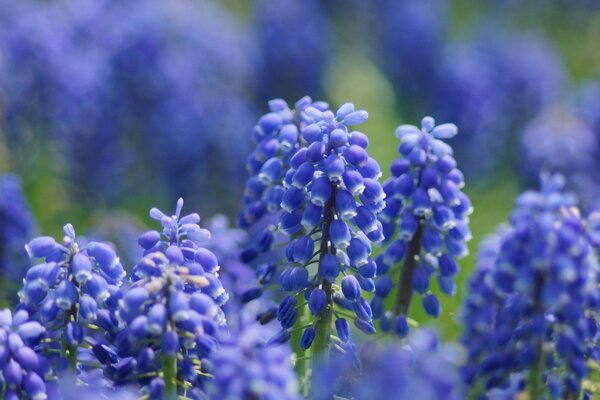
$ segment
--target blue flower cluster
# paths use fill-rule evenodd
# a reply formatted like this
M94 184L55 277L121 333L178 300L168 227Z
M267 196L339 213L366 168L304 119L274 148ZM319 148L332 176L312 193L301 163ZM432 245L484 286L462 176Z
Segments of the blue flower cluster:
M6 174L0 174L0 272L4 278L1 285L3 293L12 295L16 293L15 285L8 284L22 279L29 264L29 260L23 246L32 236L36 229L35 222L21 188L21 182L17 176Z
M183 195L197 203L200 199L199 192L218 197L221 203L235 197L237 185L223 184L229 182L242 183L238 176L251 143L240 135L254 118L250 97L255 74L254 47L247 29L216 2L210 0L149 2L96 0L39 2L34 0L26 0L15 4L4 0L0 6L0 47L3 57L0 67L0 88L6 101L2 122L12 147L31 154L32 150L48 145L48 137L55 139L61 151L57 152L66 166L65 172L73 184L68 186L76 200L88 203L102 201L112 204L132 196L143 197L148 191L147 181L151 180L167 189L166 198ZM139 146L147 148L143 159L135 159L129 149ZM230 160L215 172L209 168L225 156Z
M415 2L400 2L392 0L377 0L370 2L371 11L377 16L377 24L372 28L379 29L378 38L377 58L387 76L391 81L398 96L399 101L402 101L403 110L408 109L411 115L422 115L424 102L419 100L426 98L431 93L435 93L438 73L443 54L444 39L447 33L448 9L447 5L444 1L436 0L426 0Z
M384 394L386 399L399 400L405 399L452 400L464 399L464 387L460 378L460 366L464 357L462 349L454 345L439 345L437 337L432 331L421 329L411 334L404 345L396 343L384 345L378 348L372 344L364 349L360 360L363 367L359 370L354 367L353 361L344 355L334 356L331 363L316 377L315 400L324 400L333 398L337 395L345 398L368 399L378 399Z
M291 158L287 169L279 172L283 177L281 208L278 229L293 238L286 248L287 261L279 277L280 288L289 293L281 302L276 316L285 331L293 327L303 306L298 304L298 297L303 293L315 322L303 330L301 348L310 348L319 328L324 330L326 343L318 345L317 353L328 347L333 312L337 315L336 327L340 341L347 342L349 338L349 328L343 314L351 310L356 327L367 333L374 333L371 308L362 295L362 291L374 292L375 263L370 257L373 242L383 241L383 229L376 216L385 206L385 194L378 180L381 174L379 164L367 154L368 139L365 134L347 127L365 123L368 114L363 110L356 110L352 104L346 103L335 112L310 106L304 112L305 124L298 133L301 146ZM341 309L334 312L334 303Z
M579 214L574 196L562 193L564 179L559 175L543 177L541 192L526 192L518 198L508 226L502 229L499 235L484 244L477 269L469 284L470 291L461 317L465 326L462 341L469 349L469 361L465 370L467 383L481 382L484 390L511 385L511 375L523 373L527 379L526 388L533 398L541 398L546 393L552 400L580 394L582 380L588 375L587 359L598 355L599 329L595 316L600 308L599 277L600 265L589 238L586 221Z
M506 153L514 132L520 132L524 123L537 115L549 105L558 102L565 79L564 68L555 48L546 40L534 34L514 35L502 26L484 19L470 34L476 40L456 43L449 47L441 62L439 76L436 87L428 104L437 119L450 120L461 126L461 134L449 143L456 149L456 157L469 177L480 177L496 166L502 157L511 155Z
M457 133L457 127L450 123L436 125L432 117L424 117L420 128L410 125L402 125L397 128L396 135L400 140L398 150L401 156L391 166L392 176L383 184L387 206L379 216L387 240L391 241L383 253L377 257L377 283L371 305L375 317L381 319L382 330L387 331L393 329L398 336L405 336L408 332L407 318L414 291L420 293L424 309L431 316L438 317L441 310L440 302L430 289L430 278L436 276L440 288L445 294L452 295L455 291L454 278L459 270L456 259L465 256L468 251L466 243L471 237L468 225L468 216L472 211L471 201L461 190L464 184L462 172L457 167L452 148L442 140L454 137ZM393 286L397 286L393 310L385 311L385 300L393 291ZM399 281L393 274L399 274Z
M155 231L144 232L137 241L144 249L144 256L134 267L131 274L131 285L121 299L117 313L118 321L111 320L107 330L114 332L116 352L109 346L99 343L93 346L94 353L106 365L104 374L118 384L138 382L146 386L148 396L153 399L173 396L178 390L193 398L201 397L202 360L217 346L217 336L225 327L225 316L220 307L227 300L227 296L217 276L219 265L214 254L200 245L210 237L210 232L198 225L200 218L196 213L180 216L184 200L179 199L175 213L170 216L153 207L149 214L163 225L162 233Z
M293 369L290 349L284 345L266 346L264 340L266 332L264 327L254 324L242 329L238 333L228 339L222 340L220 349L214 352L210 359L212 380L208 385L207 392L212 399L242 399L287 400L300 400L298 378Z
M596 159L600 151L600 147L593 129L587 121L579 116L575 110L563 106L549 108L541 115L527 124L522 132L520 140L520 161L521 177L526 184L531 185L536 184L542 171L549 171L553 173L562 173L567 179L567 187L578 195L583 208L589 209L597 202L600 195L600 179L589 171L595 171L600 165Z
M62 228L65 235L61 243L56 242L54 238L47 236L38 237L30 241L26 247L31 257L35 259L42 259L42 262L29 268L23 282L23 288L19 291L20 307L27 310L33 319L40 322L52 332L49 339L43 345L44 351L55 361L55 365L59 370L69 366L72 370L76 367L79 355L79 349L83 344L89 325L95 323L102 308L116 309L120 295L120 287L126 274L113 248L106 243L98 242L89 242L83 247L77 242L74 228L70 223Z
M3 308L0 312L0 397L9 400L14 400L25 398L39 400L44 400L48 398L46 385L43 378L49 370L50 364L46 358L36 352L36 347L45 336L46 330L40 323L29 319L28 313L24 310L19 310L13 315L11 311Z
M276 96L291 99L298 98L307 92L319 97L323 92L323 83L325 72L333 53L333 40L332 24L325 14L321 2L314 0L307 0L300 2L293 0L261 0L256 2L254 12L257 40L261 56L259 60L259 83L258 87L261 100L266 101Z
M269 101L270 112L261 117L252 132L252 137L256 147L247 159L246 168L250 175L245 188L243 199L243 208L238 219L238 224L243 228L248 228L253 226L267 214L277 213L281 208L281 202L283 194L283 179L292 158L300 147L301 141L300 131L307 125L308 117L305 113L306 108L311 107L325 111L329 106L322 102L313 102L310 97L303 97L295 105L293 111L282 98ZM273 235L266 229L254 238L254 244L251 254L246 254L244 258L251 259L259 253L267 250L272 245Z

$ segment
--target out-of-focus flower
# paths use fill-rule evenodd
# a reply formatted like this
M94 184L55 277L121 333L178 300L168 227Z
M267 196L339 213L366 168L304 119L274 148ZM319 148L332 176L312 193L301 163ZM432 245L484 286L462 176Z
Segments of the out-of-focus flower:
M18 289L20 280L25 276L26 270L29 265L29 261L24 245L31 237L36 229L35 222L26 199L22 191L20 179L16 175L0 174L0 272L2 284L2 296L6 299L15 294Z
M379 348L366 344L361 353L360 362L361 368L357 368L355 360L345 355L334 355L330 364L320 371L319 375L315 377L314 396L317 400L331 399L336 395L346 398L367 399L381 398L384 393L386 398L397 400L412 398L427 400L464 399L464 388L460 379L460 367L464 357L461 347L450 344L439 346L437 336L432 332L421 328L409 336L407 344L401 345L397 343L384 345Z
M332 37L333 35L331 23L325 14L320 1L312 0L297 1L293 0L261 0L256 2L254 13L258 43L261 56L259 61L259 83L258 88L261 100L266 101L277 96L288 100L298 98L306 93L319 98L323 93L323 89L325 70L333 53Z
M143 250L138 245L137 240L140 233L144 231L144 226L138 218L126 212L120 211L113 211L111 212L103 212L93 216L93 225L86 234L86 238L89 240L109 242L115 247L117 253L121 255L121 261L126 270L130 270L139 260L142 256Z
M383 185L386 196L386 207L379 216L386 238L390 243L384 252L377 257L377 272L378 278L371 304L375 318L381 318L382 330L394 330L397 335L404 336L408 333L407 319L413 292L420 292L424 310L435 318L441 313L438 299L430 290L429 280L436 275L440 289L446 294L453 295L455 291L454 277L460 271L456 260L468 254L467 241L471 238L468 215L472 212L471 201L461 189L464 185L463 174L457 167L452 148L444 141L455 136L459 129L453 124L447 123L436 126L432 117L424 117L420 128L410 125L402 125L397 128L396 135L400 140L399 150L400 158L393 162L391 168L392 176ZM392 310L385 310L385 300L393 291L396 297ZM397 272L396 265L401 265Z
M116 352L109 346L98 344L93 346L94 355L103 359L105 376L119 385L135 382L142 384L150 399L169 398L190 388L189 396L196 398L195 391L201 391L202 361L218 345L217 336L225 327L225 315L219 306L227 300L227 296L217 276L220 266L214 254L200 245L210 237L210 231L199 227L200 217L197 213L181 216L183 200L179 199L174 215L168 215L155 208L151 209L150 216L160 222L163 228L162 232L148 231L139 237L138 242L144 250L144 257L137 263L132 272L130 286L119 303L117 314L119 321L114 341Z
M235 335L223 340L219 348L213 352L210 358L210 371L212 378L208 384L207 392L210 398L219 399L243 399L258 398L266 400L293 400L300 399L298 379L293 368L290 348L284 344L266 345L265 336L269 334L261 325L253 324L243 329Z
M13 143L30 136L52 136L57 140L76 200L114 203L133 196L141 197L155 186L146 184L151 181L166 189L164 196L168 198L184 195L193 201L233 206L239 174L251 142L244 140L243 133L254 117L248 101L254 74L253 47L245 28L214 1L173 1L151 2L117 1L40 2L28 0L15 5L4 5L0 47L4 52L0 91L4 93L5 127ZM206 201L211 194L226 193L216 201ZM130 151L143 146L146 152L142 155Z
M587 360L598 355L598 322L594 319L600 307L600 295L598 291L600 266L591 245L585 221L580 216L574 195L561 193L565 182L560 175L543 177L541 192L528 191L518 198L508 226L501 229L499 236L484 243L477 269L469 284L469 294L461 316L465 329L461 340L470 350L464 379L476 390L487 390L506 387L520 373L528 380L518 385L535 398L548 394L552 400L580 394L582 380L588 376Z
M456 149L456 158L462 166L467 176L480 177L489 172L503 156L515 157L507 153L508 145L515 132L519 132L525 122L536 116L549 105L557 101L564 82L564 69L560 59L549 42L533 34L508 34L506 30L488 22L477 27L472 35L476 40L459 43L449 47L440 65L440 75L436 90L432 92L430 108L437 119L454 121L461 129L461 134L448 142Z
M36 353L35 348L45 336L46 330L39 322L29 320L29 315L24 309L13 314L9 309L2 309L0 313L0 392L5 399L19 399L24 398L36 400L44 400L48 398L46 384L43 378L49 370L50 363L44 356Z
M436 0L426 0L414 2L408 1L384 0L371 1L372 12L377 15L376 25L375 29L379 28L376 57L394 86L397 96L404 108L418 115L424 111L417 106L423 107L426 100L437 84L437 76L443 55L443 42L447 33L448 8L444 1Z
M600 152L597 140L591 127L586 121L578 117L575 112L563 107L554 107L548 109L539 117L526 124L520 139L520 167L523 181L529 186L537 182L542 171L563 174L567 179L567 187L575 192L581 200L582 206L586 207L591 206L600 199L600 179L594 175L600 166L596 158Z

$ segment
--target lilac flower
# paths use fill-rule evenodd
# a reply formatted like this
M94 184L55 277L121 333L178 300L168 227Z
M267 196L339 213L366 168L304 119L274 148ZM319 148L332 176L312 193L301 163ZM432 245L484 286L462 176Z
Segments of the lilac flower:
M19 307L28 310L33 320L38 321L51 331L50 339L41 346L42 351L49 353L52 359L61 370L67 361L73 373L77 366L80 346L83 346L90 325L96 322L101 308L115 309L120 293L120 289L125 273L118 256L110 245L100 242L89 242L83 247L76 240L75 230L71 224L66 224L63 229L65 235L62 242L56 242L54 238L47 236L37 237L29 242L26 247L31 257L37 259L42 259L42 262L29 268L25 277L23 288L19 291L20 303ZM57 349L63 349L58 354L53 351Z
M9 309L2 309L0 313L0 393L3 398L10 399L29 398L27 399L43 400L48 398L44 377L49 370L49 362L44 356L36 353L35 348L45 336L46 330L40 323L30 320L28 313L24 310L18 311L13 315Z
M462 173L457 167L452 148L443 141L457 135L457 127L450 123L436 125L432 117L424 117L420 129L411 125L402 125L397 128L396 135L400 140L399 150L400 158L393 162L391 168L392 176L383 185L387 197L386 206L379 217L389 244L385 251L377 257L377 272L378 278L371 304L375 317L380 318L383 330L395 329L396 334L402 336L408 333L407 319L414 291L420 293L425 311L436 318L441 311L439 301L431 291L429 281L433 275L437 278L438 285L443 293L453 295L455 291L454 278L460 270L456 260L466 255L468 251L466 243L471 237L468 225L468 216L472 210L470 200L461 190L464 184ZM385 299L393 292L396 298L392 310L386 310ZM393 291L395 285L398 289Z
M437 119L454 121L461 127L461 134L449 142L456 150L456 158L464 168L465 173L474 177L480 177L489 172L506 155L512 132L520 131L524 122L530 120L549 105L557 101L563 85L565 72L559 57L550 43L532 33L517 35L507 34L508 30L489 21L482 21L470 36L478 39L471 42L461 42L450 47L440 66L440 77L430 105Z
M527 191L516 200L515 208L510 217L510 225L502 230L499 236L484 245L477 269L469 284L469 294L462 313L462 320L465 326L462 341L469 349L469 359L465 372L466 381L475 388L480 381L482 390L506 387L518 374L522 375L519 386L528 392L532 399L547 395L554 400L580 394L582 380L588 376L587 360L598 352L598 324L594 316L598 312L600 301L598 290L600 266L591 246L585 220L579 214L574 195L561 193L564 181L560 175L543 177L541 192Z
M137 382L143 385L150 398L171 398L190 384L194 391L200 391L201 376L205 374L201 369L201 362L217 345L217 334L225 328L225 317L220 307L228 298L218 278L219 263L213 253L200 245L210 237L210 232L198 225L200 218L196 213L180 216L184 200L180 199L174 214L170 216L155 208L151 209L150 216L162 223L163 232L149 231L140 236L138 242L145 249L144 256L133 269L130 286L119 303L118 316L120 329L114 341L118 353L111 355L112 349L97 344L93 350L105 360L105 375L118 384Z
M219 399L235 399L258 398L268 400L285 399L300 399L298 380L292 366L291 351L286 345L282 344L267 346L265 342L265 328L259 325L254 324L243 329L235 336L223 341L220 347L211 354L210 361L212 378L208 385L207 391L210 398Z
M520 167L522 179L526 184L531 185L537 181L541 171L561 172L567 179L567 187L577 193L582 203L586 208L592 206L597 201L600 194L600 183L593 173L599 166L596 158L600 151L597 140L590 126L573 111L563 107L555 107L547 109L543 114L526 125L520 139Z
M326 68L330 60L333 49L332 43L333 27L323 10L320 2L313 0L299 2L292 0L277 1L273 0L261 0L256 3L254 14L259 48L261 56L259 62L259 92L263 101L278 96L288 99L300 98L305 92L318 96L323 95L323 81Z
M380 398L383 392L387 398L395 400L411 398L434 400L465 398L460 378L459 369L462 359L462 349L454 345L439 346L435 334L427 330L418 330L410 336L407 344L401 345L395 343L376 348L367 344L361 352L360 363L362 367L359 369L354 365L355 361L346 355L336 355L330 364L315 378L314 399L330 399L336 396L347 398L366 399Z
M23 244L29 240L35 230L35 222L21 188L21 181L16 175L0 175L0 273L3 279L2 292L5 299L17 292L14 283L21 281L29 264L27 254L23 248Z

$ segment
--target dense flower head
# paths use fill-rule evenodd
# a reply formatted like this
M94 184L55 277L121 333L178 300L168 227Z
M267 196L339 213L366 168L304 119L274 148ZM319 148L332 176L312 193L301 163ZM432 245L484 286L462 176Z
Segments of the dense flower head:
M115 310L121 294L120 290L125 274L119 258L111 246L102 242L93 242L81 243L76 240L75 230L71 224L66 224L63 229L65 235L61 243L49 236L36 237L26 245L27 250L32 258L42 261L29 269L23 281L23 288L19 291L20 303L19 308L27 310L33 319L43 324L50 331L49 340L44 342L41 347L56 363L56 367L61 370L65 367L67 354L55 350L68 348L70 359L78 360L78 357L85 357L86 350L80 348L87 339L88 328L97 322L104 312Z
M253 47L248 30L215 1L173 1L151 2L93 0L40 2L33 0L25 0L16 5L7 0L0 3L0 47L3 57L0 67L0 85L5 105L2 122L13 147L31 153L31 146L39 147L42 140L55 139L61 152L54 152L64 158L74 198L88 202L108 201L114 203L124 198L148 193L148 179L164 185L169 198L181 194L191 197L201 190L203 200L212 193L237 193L232 181L239 183L239 171L250 145L241 135L254 117L249 95L254 74ZM129 149L143 145L147 152L140 158L135 158ZM210 168L223 157L229 157L216 172ZM233 196L220 196L224 203Z
M597 159L600 149L595 135L589 123L577 115L575 111L564 107L551 107L538 117L530 122L525 126L520 139L520 170L522 180L527 184L536 184L542 171L548 171L562 173L567 179L567 186L577 194L581 201L582 207L591 206L598 201L600 194L600 181L593 173L599 166Z
M314 316L321 320L324 309L333 307L332 301L339 307L355 314L355 326L366 333L374 333L371 308L361 293L374 291L375 264L371 257L372 243L383 241L383 229L376 216L385 206L385 194L378 180L381 174L378 163L367 154L368 139L366 135L348 127L364 123L368 117L365 110L356 110L351 103L346 103L335 112L311 107L305 109L306 124L301 130L301 147L291 160L283 180L281 203L282 212L277 229L293 237L286 249L286 262L278 280L283 291L290 292L281 302L277 316L284 329L290 329L300 314L296 296L303 293ZM304 331L302 348L309 348L316 335L312 325Z
M300 131L308 123L309 117L304 112L309 106L324 111L329 107L325 102L313 102L310 97L303 97L295 104L295 108L291 109L283 99L274 99L269 102L270 112L264 115L259 119L252 132L252 137L256 147L247 159L246 168L250 176L246 184L243 199L244 207L238 218L238 224L243 228L250 228L265 215L275 213L281 209L280 205L283 193L283 179L293 157L300 147L301 141ZM257 251L270 247L270 243L265 244L255 239ZM263 239L264 234L258 237L268 242L269 236Z
M441 62L438 82L432 94L430 106L437 118L456 122L461 128L461 134L449 142L456 150L456 157L467 176L479 178L490 172L504 156L512 157L506 152L515 132L520 132L524 123L537 115L548 106L558 101L564 82L565 71L557 52L550 42L532 33L517 35L490 20L484 20L473 29L472 36L476 40L459 42L449 47Z
M3 281L7 281L13 283L19 281L24 275L29 264L27 254L22 245L32 237L35 227L35 222L28 204L22 191L20 179L16 176L8 174L0 174L0 274L4 277ZM9 295L14 295L16 291L15 285L2 285L2 296L6 300Z
M440 312L439 300L430 290L430 278L435 275L440 291L451 296L455 291L454 278L459 270L457 259L466 255L468 251L466 243L471 237L468 225L468 215L473 211L469 198L461 190L464 184L462 172L458 170L452 148L442 140L457 135L457 127L450 123L436 125L432 117L424 117L420 128L410 125L402 125L397 128L396 135L400 140L398 148L400 156L391 166L391 177L383 184L387 206L379 216L389 245L377 259L377 271L378 279L374 297L371 303L375 316L382 319L382 329L388 330L395 326L397 333L403 335L407 334L405 319L408 315L409 297L405 297L404 305L396 304L393 313L385 310L384 301L392 292L397 272L396 265L401 265L401 283L396 292L397 304L403 296L412 296L413 292L420 293L425 311L436 318Z
M46 385L43 378L49 370L49 362L45 357L36 352L36 347L45 336L46 330L39 322L30 320L27 311L19 310L13 314L9 309L2 309L0 313L0 395L6 399L15 399L26 398L36 400L43 400L48 398Z
M210 372L212 377L207 389L210 398L219 399L243 399L258 398L266 400L295 400L300 399L299 390L299 383L293 368L290 348L283 344L276 344L268 347L265 342L265 327L254 324L244 328L236 335L222 341L220 347L211 354L210 361Z
M180 198L174 215L168 215L155 208L150 211L150 216L161 222L164 231L148 231L140 236L138 242L145 250L145 254L132 271L131 284L119 302L117 314L119 325L115 338L116 354L112 348L98 344L93 347L96 354L104 356L105 374L117 383L138 382L145 385L150 398L160 398L165 385L158 372L170 358L177 361L177 379L193 384L202 378L201 362L217 345L217 335L225 328L225 317L220 307L228 298L218 278L219 263L213 253L198 245L210 238L210 232L198 225L200 218L196 213L180 216L184 201Z
M262 0L255 2L254 15L257 41L261 56L258 62L259 93L263 101L278 96L285 98L297 98L306 93L322 95L325 70L332 57L332 47L333 25L325 14L322 3L316 0L307 0L299 2L294 0Z
M423 110L415 110L415 105L424 103L428 94L432 92L436 84L436 78L443 52L443 41L447 30L448 8L444 1L436 0L425 0L416 2L387 0L378 0L370 2L373 13L377 15L378 40L377 47L377 59L390 79L399 98L407 101L404 105L414 112Z
M463 342L469 346L469 360L465 376L469 384L479 379L485 389L508 386L514 374L532 371L541 360L543 379L551 398L562 398L581 392L581 382L588 374L587 359L598 355L598 323L595 319L600 303L598 290L600 265L589 240L586 221L580 216L574 195L561 192L565 182L560 175L543 176L541 192L527 191L517 199L507 227L503 228L498 236L484 244L477 269L469 284L470 292L462 314L464 326Z
M464 395L459 369L464 357L462 349L454 344L439 345L437 337L432 331L421 329L414 332L409 336L406 344L393 343L377 347L372 343L366 343L360 354L361 368L357 368L352 360L342 354L334 356L331 363L316 378L314 391L316 400L330 399L336 395L345 398L368 399L381 398L383 393L387 399L399 400L412 398L432 400L463 399Z

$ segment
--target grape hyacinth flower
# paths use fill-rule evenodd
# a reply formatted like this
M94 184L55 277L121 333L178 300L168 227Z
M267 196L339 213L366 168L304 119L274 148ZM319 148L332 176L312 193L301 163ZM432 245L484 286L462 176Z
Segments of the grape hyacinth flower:
M243 199L243 208L238 218L238 225L243 228L251 228L266 215L279 212L284 189L282 185L284 176L289 169L294 156L300 147L302 139L300 133L309 120L305 112L309 106L323 111L328 108L327 102L313 102L311 98L307 96L300 99L292 111L284 100L280 99L270 100L269 105L270 112L261 117L253 130L252 136L257 148L248 157L246 168L250 175L246 183ZM266 251L271 245L273 240L273 234L267 229L263 229L255 237L251 254L246 254L244 258L251 258L258 253Z
M559 106L550 108L537 118L528 123L521 134L520 143L520 170L522 180L528 187L537 184L541 171L548 171L562 173L567 179L567 188L577 194L581 202L582 207L589 209L597 202L600 195L600 181L594 173L600 165L597 160L600 148L591 126L571 109Z
M96 0L38 2L34 0L25 0L15 4L4 1L0 5L0 47L3 55L0 67L0 90L4 95L1 124L9 140L11 151L26 155L29 164L33 155L51 146L59 148L51 156L58 155L57 164L67 164L66 172L72 197L88 206L106 203L113 205L131 197L142 198L150 192L148 181L163 185L163 197L176 199L175 195L186 195L189 201L234 207L234 199L243 180L239 173L251 144L242 133L255 117L251 96L256 71L255 48L250 30L217 1L167 0L159 2L112 1ZM224 157L230 158L217 170L211 168ZM144 147L144 155L129 150Z
M223 339L219 348L212 353L210 359L212 379L208 384L207 392L211 399L236 399L295 400L300 400L298 380L293 368L290 348L284 344L267 346L264 340L265 334L268 334L264 326L253 324L242 329L238 334L227 339Z
M175 214L170 216L155 208L150 210L150 216L162 223L163 231L148 231L139 237L138 242L145 250L145 255L134 267L131 276L131 285L120 302L117 314L123 329L118 332L115 339L117 354L111 355L111 349L101 346L94 346L95 351L106 356L107 366L104 373L118 383L138 382L145 385L149 398L176 398L177 393L187 393L188 397L197 398L201 396L200 382L203 375L202 361L217 345L217 335L225 328L225 317L220 307L228 298L218 278L219 263L214 254L200 245L210 237L210 232L199 227L200 217L196 213L180 216L184 201L179 198Z
M19 307L28 310L32 319L41 323L52 333L49 340L43 344L43 351L50 353L53 359L58 354L53 350L60 349L57 365L62 368L62 362L68 360L69 367L73 373L78 365L78 349L84 345L89 326L96 322L100 310L104 308L115 310L120 293L120 289L125 273L118 256L110 245L100 242L89 242L83 247L77 242L74 228L70 223L62 228L65 235L61 243L56 242L54 238L47 236L37 237L29 242L26 248L31 257L44 261L29 268L24 279L23 287L19 293L20 301Z
M315 0L305 0L300 2L293 0L261 0L256 2L254 13L258 45L261 54L258 67L259 83L258 87L261 100L265 101L277 96L288 99L300 98L305 92L320 96L323 92L323 83L326 67L331 59L333 28L319 1ZM303 21L299 25L296 21ZM293 25L295 29L288 29Z
M465 329L462 340L469 348L469 358L465 373L467 384L481 382L483 390L506 387L517 376L521 375L519 387L529 392L529 398L547 398L556 399L578 396L582 388L582 382L589 374L586 364L590 357L597 357L599 345L597 314L600 310L600 295L598 291L600 266L588 234L588 223L581 217L573 195L561 192L565 182L561 175L542 176L541 192L528 191L518 197L508 225L493 242L486 242L478 267L469 284L469 294L461 316Z
M559 55L551 42L532 33L516 34L502 25L483 19L469 36L477 39L470 41L463 41L448 47L447 53L442 58L435 90L431 92L430 107L437 119L453 121L461 128L461 134L448 141L456 150L456 157L468 178L482 178L491 172L505 156L513 160L514 156L507 151L512 140L517 139L511 133L521 131L525 123L559 100L565 78L565 70Z
M436 0L423 0L415 2L388 0L376 0L369 3L373 10L367 10L377 15L378 38L377 55L378 62L391 81L399 100L403 102L403 109L409 109L409 115L422 115L423 110L428 94L433 92L437 83L437 75L440 61L443 56L444 39L447 33L448 6L444 1Z
M29 240L35 230L35 222L21 188L21 182L17 176L8 174L0 174L0 272L2 284L2 297L6 300L15 294L19 285L14 283L20 282L24 275L29 264L29 260L26 252L23 248L23 244Z
M309 324L297 328L303 330L299 346L304 350L313 347L316 355L327 357L333 338L343 343L350 339L349 327L346 318L352 318L356 327L367 334L374 333L371 309L363 294L374 290L375 263L371 258L372 243L383 241L383 229L376 216L385 206L385 194L378 180L381 174L379 164L367 154L368 139L366 135L348 127L364 123L368 117L365 110L356 110L352 104L346 103L335 112L311 106L303 111L305 121L298 133L299 148L289 162L289 168L281 172L283 180L278 230L293 238L286 247L286 262L279 278L281 289L288 293L280 303L276 316L283 329L272 341L286 341L291 336L289 330L295 325L307 305L311 315ZM332 334L334 314L337 337ZM302 294L307 303L300 304Z
M323 400L335 398L376 399L385 394L386 399L396 400L411 399L444 400L455 400L464 399L464 389L460 377L460 367L464 358L463 349L454 344L439 345L437 337L431 330L418 329L409 336L406 344L390 343L377 348L373 343L366 343L361 352L360 363L363 367L359 370L355 367L353 361L348 355L340 354L333 355L330 365L325 367L315 379L314 400Z
M454 278L460 270L456 260L466 255L468 251L466 243L471 237L468 225L468 216L472 211L470 200L461 190L464 184L463 176L453 156L453 149L443 141L457 135L457 127L449 122L436 126L432 117L424 117L420 129L411 125L402 125L397 128L396 135L400 140L399 148L400 158L393 162L391 168L392 176L383 185L386 196L386 207L379 216L386 238L390 242L384 252L377 257L377 280L371 306L375 317L381 319L381 327L385 332L393 328L397 336L404 336L409 332L407 321L414 292L420 293L424 309L431 316L438 317L441 311L439 300L430 289L430 279L434 275L442 292L452 296L455 291ZM392 310L385 310L385 299L394 292L395 298Z
M36 347L45 336L46 330L39 322L30 320L27 311L20 310L13 314L9 309L2 309L0 313L0 397L4 399L19 399L24 398L36 400L44 400L48 398L46 385L44 378L49 369L49 363L44 356L36 353Z

